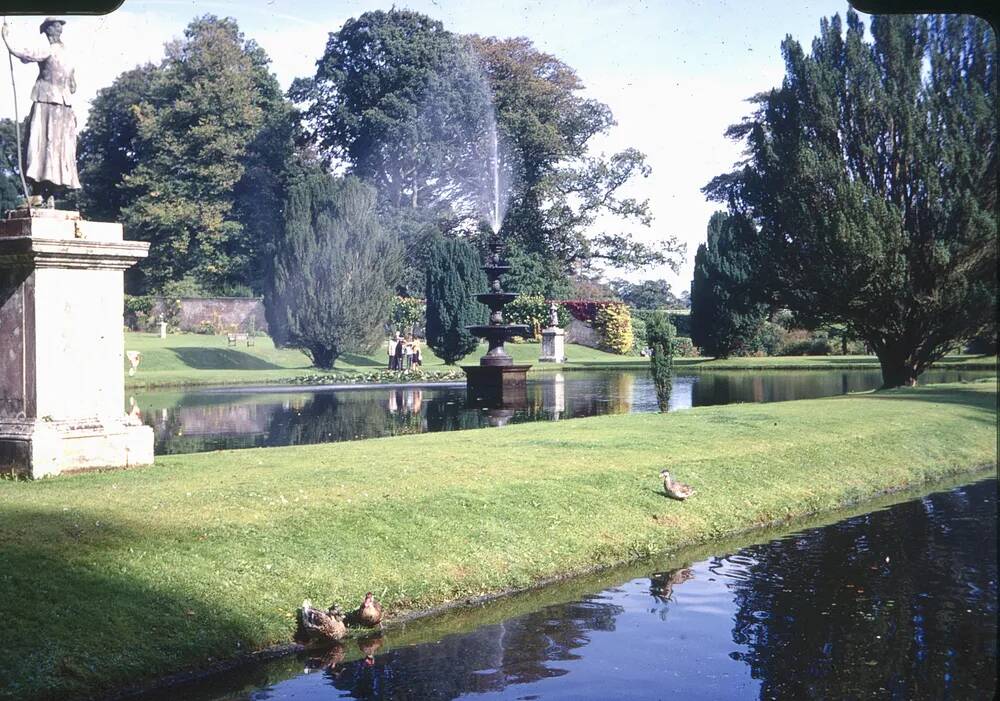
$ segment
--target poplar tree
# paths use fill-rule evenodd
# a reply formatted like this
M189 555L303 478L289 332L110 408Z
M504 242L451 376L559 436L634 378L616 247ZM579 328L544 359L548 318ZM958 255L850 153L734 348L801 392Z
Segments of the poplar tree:
M478 339L468 332L467 326L486 323L488 318L487 307L478 301L475 296L488 290L488 282L480 267L479 255L473 247L463 240L436 236L430 243L427 270L426 297L427 301L426 324L427 343L440 358L450 365L474 351L478 345Z
M913 384L927 366L984 329L995 316L997 249L997 114L996 37L987 22L970 16L872 16L869 43L861 19L851 10L844 28L838 15L824 21L808 55L790 36L782 44L787 73L781 87L756 97L757 113L727 131L731 137L746 141L748 158L740 169L712 180L704 191L751 221L756 233L747 249L755 272L767 290L808 325L840 323L874 350L880 360L884 388Z
M284 233L277 248L273 269L273 281L265 297L271 330L282 344L304 350L317 367L328 370L344 352L370 352L382 341L401 267L402 252L396 239L385 232L377 218L375 189L353 177L338 180L326 173L314 171L303 176L291 185L285 209Z
M724 358L749 352L766 314L766 306L753 300L758 292L754 287L754 271L744 243L752 234L747 221L720 211L713 214L708 225L706 243L699 246L695 258L694 274L691 287L691 309L689 321L692 343L700 348L704 354L719 358Z

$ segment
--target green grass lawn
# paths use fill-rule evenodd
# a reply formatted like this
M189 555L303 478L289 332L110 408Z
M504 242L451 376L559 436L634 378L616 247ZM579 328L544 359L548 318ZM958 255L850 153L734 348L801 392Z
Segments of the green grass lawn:
M25 482L0 481L0 579L8 595L0 599L0 698L79 698L290 640L295 608L303 598L352 606L368 588L377 591L392 614L528 585L543 580L713 540L762 525L867 499L879 492L996 464L996 380L793 402L704 407L671 414L624 415L332 444L161 457L155 467ZM699 492L683 504L663 498L656 473L665 466Z
M127 386L137 388L145 387L218 384L247 384L270 383L318 373L306 355L297 350L275 348L269 336L258 337L249 348L244 342L229 347L226 337L194 334L171 334L162 340L155 334L126 332L125 348L142 352L142 359L136 376L126 378ZM878 368L877 359L867 356L733 358L724 360L700 358L678 358L675 363L679 368L713 370L793 369L829 369ZM648 367L648 360L634 356L621 356L578 345L567 346L568 363L562 364L538 364L540 344L524 343L505 346L517 363L533 363L533 372L580 369ZM361 373L386 367L386 357L382 349L371 355L346 354L336 362L336 373ZM996 367L996 357L968 356L951 356L940 361L937 366L992 369ZM425 344L422 349L425 370L435 371L449 369ZM474 364L485 350L484 345L480 350L465 361Z

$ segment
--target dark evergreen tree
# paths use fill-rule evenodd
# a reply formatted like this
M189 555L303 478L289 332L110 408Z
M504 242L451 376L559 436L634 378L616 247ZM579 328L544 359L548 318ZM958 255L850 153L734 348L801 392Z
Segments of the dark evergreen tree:
M401 267L401 250L397 241L385 232L377 219L375 190L354 177L337 180L324 172L311 172L292 183L285 209L284 233L275 256L273 284L265 297L273 332L284 345L304 349L318 368L329 369L343 352L370 352L382 341Z
M669 409L669 402L672 389L672 381L674 346L675 330L666 313L658 310L649 319L646 326L647 344L651 347L650 367L656 391L659 410L665 414Z
M5 212L18 206L22 201L24 196L18 161L17 146L17 136L13 119L0 119L0 216L3 216ZM22 145L25 132L22 126Z
M479 256L473 247L462 239L447 239L437 235L430 245L428 258L426 286L427 316L426 330L427 342L434 352L448 364L453 364L476 349L479 340L467 331L466 326L486 323L488 316L488 308L476 299L475 295L487 291L488 282L481 268Z
M695 258L695 264L690 296L691 308L689 321L692 343L701 349L702 353L718 358L750 352L755 337L766 315L766 306L753 300L755 293L752 277L755 273L751 267L750 258L741 242L753 233L746 219L729 215L724 212L715 212L709 220L706 243L699 246Z
M756 97L759 111L744 123L730 128L729 136L747 141L749 158L741 169L713 180L704 190L753 222L757 234L748 248L756 273L777 300L810 326L841 322L878 354L885 388L914 383L926 366L980 331L995 317L997 285L997 38L987 22L965 15L871 17L872 42L865 41L862 20L851 10L845 32L838 15L824 22L808 56L790 36L782 45L787 74L781 88Z

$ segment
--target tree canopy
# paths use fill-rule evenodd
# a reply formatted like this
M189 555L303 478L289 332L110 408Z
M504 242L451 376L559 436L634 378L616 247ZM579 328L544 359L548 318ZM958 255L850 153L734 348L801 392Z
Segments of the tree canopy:
M858 15L847 13L846 31L838 15L823 23L809 55L790 36L782 44L787 73L781 87L756 97L757 113L727 132L747 145L747 161L735 171L715 178L704 191L750 222L754 230L745 249L767 295L795 312L797 318L814 325L841 322L878 353L885 387L911 384L924 369L964 339L977 335L995 315L997 248L996 37L987 23L969 16L872 16L870 43Z
M385 206L430 209L448 207L459 213L486 215L486 139L492 112L489 92L473 54L461 38L445 30L440 22L412 10L370 11L346 21L338 31L331 33L314 77L297 79L288 93L302 106L309 135L329 164L342 163L352 173L376 185Z
M664 279L651 279L634 282L622 279L615 279L610 281L611 286L624 302L635 309L675 309L683 306L680 299L672 293L670 283Z
M562 279L597 262L629 268L675 261L680 245L672 238L651 247L617 228L622 221L648 227L651 221L648 204L622 195L623 185L650 172L643 155L633 148L609 155L591 153L592 139L615 124L607 105L582 96L584 87L574 70L557 59L534 48L529 40L462 37L446 31L440 23L416 12L396 9L363 13L332 33L313 77L297 79L288 94L302 107L307 135L329 165L341 167L378 187L384 215L391 218L413 259L409 266L417 272L426 260L427 224L433 221L439 233L451 236L478 236L478 220L489 219L495 210L491 136L495 127L500 209L507 211L502 234L511 249L521 252L547 278L554 269ZM548 278L533 287L559 288L560 282ZM428 210L430 214L417 218L399 210Z
M247 282L260 289L263 263L273 248L272 232L280 227L281 182L286 165L292 160L292 118L276 79L268 70L269 59L256 43L243 37L235 21L207 15L191 21L181 39L168 43L164 60L158 66L146 65L123 73L113 85L98 92L81 138L80 161L84 191L81 199L84 213L95 218L123 221L130 236L151 242L151 255L137 267L142 278L132 288L159 289L164 283L190 277L209 289Z

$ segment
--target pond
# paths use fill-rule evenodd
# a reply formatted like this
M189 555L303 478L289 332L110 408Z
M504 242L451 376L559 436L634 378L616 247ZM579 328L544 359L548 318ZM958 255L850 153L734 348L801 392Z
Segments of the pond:
M884 500L878 509L764 538L752 545L718 545L665 560L562 584L474 608L465 608L385 632L383 637L237 671L171 693L190 699L423 699L697 699L994 698L997 667L997 480L989 479L902 501Z
M223 388L192 391L150 391L133 395L144 422L154 428L156 454L202 452L211 450L320 443L394 435L464 429L537 420L558 420L605 414L657 411L655 391L648 371L628 370L551 372L529 379L526 407L515 411L489 411L467 406L464 384L424 387L324 389L311 387ZM768 402L821 397L874 389L882 383L879 371L795 371L686 372L675 377L669 409L680 410L696 406L742 402ZM920 378L926 383L965 381L996 375L988 371L930 371Z

